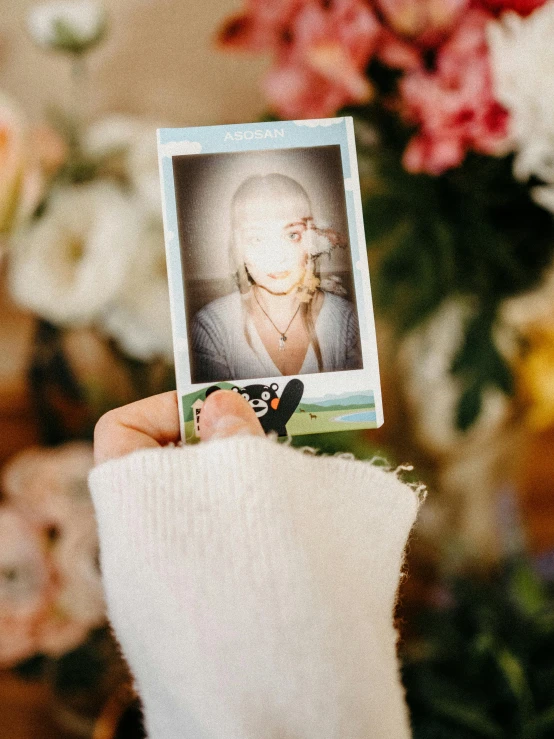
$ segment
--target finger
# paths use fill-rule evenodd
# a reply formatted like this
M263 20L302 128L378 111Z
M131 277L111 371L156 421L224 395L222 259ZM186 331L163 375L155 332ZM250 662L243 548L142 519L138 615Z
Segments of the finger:
M237 434L247 434L264 436L264 432L253 410L247 401L238 393L226 390L222 390L210 394L203 405L200 415L200 437L204 441L216 438L223 438Z
M154 448L178 442L180 438L178 403L177 393L172 391L144 399L110 411L100 418L95 428L94 439L94 450L95 464L99 464L108 460L119 457L140 448Z

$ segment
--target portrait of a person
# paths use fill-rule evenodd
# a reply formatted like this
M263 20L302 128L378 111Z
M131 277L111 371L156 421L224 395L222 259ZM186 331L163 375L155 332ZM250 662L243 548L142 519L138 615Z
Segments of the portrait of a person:
M319 227L314 221L310 199L304 188L294 179L283 174L273 173L262 176L250 176L238 187L231 201L230 257L239 290L209 302L197 312L192 321L191 339L193 382L210 382L362 369L358 316L353 304L345 298L323 289L319 274L319 262L334 249L347 246L345 240L332 229Z

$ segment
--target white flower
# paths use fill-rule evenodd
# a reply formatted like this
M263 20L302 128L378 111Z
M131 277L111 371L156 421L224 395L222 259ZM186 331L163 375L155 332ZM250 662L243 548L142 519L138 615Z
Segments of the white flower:
M342 281L340 277L336 275L329 275L328 277L321 279L320 284L320 288L326 292L332 293L339 296L343 296L347 295L347 291L342 284Z
M504 13L499 19L489 23L487 31L490 50L495 98L506 107L510 114L510 136L512 147L515 152L514 174L518 180L525 181L534 175L550 186L554 186L554 43L554 2L549 1L525 18L513 12ZM554 187L540 187L533 192L538 204L554 212Z
M465 433L458 430L455 421L457 405L462 391L461 381L451 373L452 361L462 342L465 327L472 314L470 303L452 299L446 302L424 323L408 335L401 346L399 356L407 398L411 411L416 434L423 447L434 454L452 453L462 440L486 438L498 428L506 418L510 402L502 392L492 389L483 392L483 406L478 418L469 430Z
M554 182L553 184L533 187L531 192L532 196L536 203L537 203L545 209L553 213L554 213Z
M139 120L121 115L113 115L92 124L84 133L82 143L84 153L93 158L102 158L114 154L118 154L127 150L140 127Z
M162 223L158 220L146 224L139 238L139 248L136 253L123 290L117 302L107 311L103 324L104 330L116 339L129 355L145 361L160 357L173 362L173 352L168 287Z
M75 53L82 53L97 44L102 38L106 29L107 19L105 9L101 3L90 0L59 0L40 4L32 8L28 15L28 28L33 39L40 45L48 48Z
M135 136L129 152L128 166L131 180L141 201L149 212L161 219L162 208L157 149L156 130L154 126L143 126L141 131Z
M552 262L543 273L541 281L536 288L504 301L501 306L500 317L506 325L520 332L524 332L535 326L554 326L554 262Z
M134 118L117 115L103 119L89 127L84 137L83 148L87 155L96 159L105 159L111 156L122 158L124 173L147 212L159 218L161 217L161 195L157 152L156 125Z
M123 174L132 188L142 214L141 229L137 242L138 248L134 255L123 288L116 301L108 307L103 316L102 325L105 332L116 339L126 353L135 358L146 361L160 357L172 362L173 354L165 252L161 214L161 201L155 125L133 118L122 116L111 116L91 125L85 135L83 146L85 153L92 158L105 160L109 169L110 156L123 168Z
M48 202L46 212L19 235L11 266L10 283L12 293L20 304L54 323L78 325L94 321L119 294L127 277L130 262L137 247L142 224L134 200L126 196L114 185L99 181L83 185L62 187L54 192Z
M93 465L93 453L91 444L84 442L69 442L55 448L28 447L13 456L4 466L0 475L0 487L10 503L25 513L26 517L37 526L44 528L54 528L59 531L73 527L82 517L82 513L90 503L87 481L87 475Z

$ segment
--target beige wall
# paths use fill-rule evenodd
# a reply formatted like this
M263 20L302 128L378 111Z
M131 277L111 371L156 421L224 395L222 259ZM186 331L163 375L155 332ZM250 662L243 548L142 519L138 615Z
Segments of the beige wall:
M90 60L90 87L87 97L90 117L109 111L146 115L154 120L175 125L208 124L256 120L265 107L259 88L259 79L266 62L246 55L224 53L214 48L213 35L221 20L241 6L240 0L115 0L105 0L111 16L111 33L102 47L92 53ZM25 11L34 4L33 0L0 0L0 89L14 96L31 115L38 117L51 102L68 102L71 92L69 68L60 55L43 53L30 40L25 27Z

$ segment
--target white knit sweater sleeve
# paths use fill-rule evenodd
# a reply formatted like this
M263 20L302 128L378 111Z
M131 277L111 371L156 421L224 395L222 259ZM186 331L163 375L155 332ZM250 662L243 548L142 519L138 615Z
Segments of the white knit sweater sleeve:
M405 739L410 736L409 722L399 677L392 615L406 540L418 510L416 495L393 475L366 463L335 457L317 458L260 437L236 437L179 449L143 450L101 465L91 472L90 482L99 525L102 569L110 618L135 678L144 706L149 739Z

